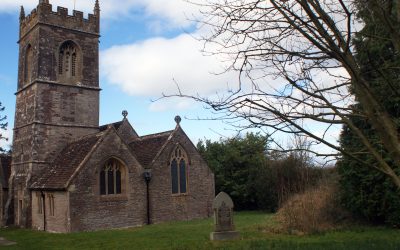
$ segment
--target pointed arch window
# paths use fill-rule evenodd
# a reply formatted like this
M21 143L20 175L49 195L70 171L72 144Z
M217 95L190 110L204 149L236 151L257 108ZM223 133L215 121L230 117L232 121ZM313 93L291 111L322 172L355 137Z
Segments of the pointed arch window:
M58 61L58 71L59 79L64 80L79 80L79 75L80 77L79 71L80 67L79 66L79 49L77 45L73 42L71 41L67 41L62 44L59 50Z
M117 195L122 193L123 191L123 174L124 168L121 162L115 159L111 159L106 162L106 163L101 170L99 179L100 181L99 185L100 187L100 195Z
M184 151L182 147L178 146L173 152L170 163L171 173L171 182L172 194L183 194L187 193L187 168L188 164L187 155L185 151Z
M31 83L32 79L32 73L33 55L33 49L31 45L29 44L26 49L25 55L24 70L24 84L28 84Z

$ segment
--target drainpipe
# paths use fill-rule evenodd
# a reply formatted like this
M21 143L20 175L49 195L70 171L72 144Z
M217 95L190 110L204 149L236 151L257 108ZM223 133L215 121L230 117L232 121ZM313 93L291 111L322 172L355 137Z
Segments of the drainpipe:
M145 179L146 184L146 188L147 206L147 224L149 225L151 224L150 215L150 199L149 188L149 184L151 180L152 175L151 174L151 169L146 169L144 173L143 174L144 179Z
M43 231L46 231L46 210L45 203L46 205L45 200L45 195L43 191L41 191L42 203L43 209L42 213L43 211Z

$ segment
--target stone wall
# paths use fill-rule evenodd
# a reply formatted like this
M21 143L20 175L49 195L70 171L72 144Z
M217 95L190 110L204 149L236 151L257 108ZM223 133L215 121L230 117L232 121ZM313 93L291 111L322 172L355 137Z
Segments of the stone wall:
M144 180L142 176L143 169L131 154L129 148L122 141L115 131L111 130L91 156L83 168L75 178L69 189L70 194L71 220L71 231L84 231L137 226L145 224L146 220L146 189ZM99 180L99 174L106 161L112 157L116 158L125 165L125 171L122 175L123 179L122 195L100 195Z
M124 119L117 131L118 133L125 142L126 143L129 145L132 141L138 138L138 136L136 132L132 127L130 123L129 123L127 119Z
M98 34L89 34L71 30L67 31L61 27L53 27L41 24L37 26L26 36L19 41L19 61L18 84L18 90L22 90L24 87L28 86L36 80L65 83L64 78L61 82L57 74L59 49L65 41L73 41L79 47L79 54L82 58L77 72L82 74L80 86L98 87L99 77L98 38ZM24 76L26 68L25 66L27 49L30 44L33 54L32 61L28 68L32 71L32 76L31 81L27 82Z
M20 93L17 99L17 107L15 127L13 155L13 164L28 161L38 161L42 162L51 161L59 151L63 149L68 142L87 134L97 132L99 117L98 112L92 112L99 109L98 102L100 92L77 88L73 88L59 85L43 84L33 86L25 91Z
M98 72L98 65L99 61L98 56L98 35L84 34L78 32L70 31L68 32L64 29L45 26L40 26L39 31L39 36L42 38L39 43L39 53L38 62L40 66L38 70L39 79L51 81L53 82L68 83L58 78L58 55L59 49L64 42L69 40L74 42L80 50L78 51L82 58L81 64L76 65L80 67L76 70L82 74L82 81L79 86L98 87Z
M42 197L42 193L38 191L34 191L32 194L32 228L38 230L44 230L44 223L47 232L55 232L64 233L69 232L69 201L67 192L43 192L45 199L45 205L43 206ZM50 197L52 197L54 203L54 209L50 204ZM39 206L42 206L40 210Z
M32 180L48 167L57 155L68 143L77 138L98 131L99 113L99 39L99 16L89 15L88 19L83 18L83 13L75 10L72 16L68 15L68 10L60 7L54 12L50 4L41 3L26 18L21 14L20 25L19 56L17 95L13 143L13 156L12 174L16 175L14 187L22 185L22 191L9 190L15 196L14 205L20 226L29 227L31 223L31 196L28 189ZM72 41L77 47L78 56L74 68L77 76L67 78L58 72L60 48L65 41ZM23 208L18 210L18 206Z
M178 129L175 135L166 147L161 155L153 165L152 170L152 179L150 183L150 195L151 217L152 223L157 223L167 221L189 220L193 219L210 217L213 213L211 208L215 193L214 188L214 176L213 174L192 143L181 129ZM173 195L171 189L171 177L170 162L171 154L178 143L185 149L189 159L189 165L187 169L187 184L188 193L179 195Z
M67 9L59 7L56 12L52 11L52 5L41 2L26 18L21 14L18 83L13 146L13 159L12 172L13 188L10 192L14 198L15 218L19 226L57 232L84 231L144 225L147 221L146 204L146 185L142 175L144 170L132 154L129 147L122 140L128 143L138 136L126 120L119 129L120 137L112 128L90 155L78 169L74 175L68 189L62 192L45 192L45 204L42 215L39 211L41 193L29 190L30 183L48 169L61 150L76 138L99 131L99 54L99 11L85 20L82 12L76 11L70 16ZM152 166L153 179L150 184L151 221L155 223L174 220L186 220L211 216L211 206L214 195L214 176L184 132L179 127L174 136ZM187 171L188 192L180 195L172 195L171 188L170 155L178 143L187 151L189 162ZM99 176L101 169L109 158L117 159L124 164L122 194L114 195L100 195ZM62 45L71 43L78 54L75 64L70 64L76 71L77 77L59 72L59 62L63 55L59 52ZM50 199L54 201L54 215L50 210ZM30 77L26 77L28 71Z
M57 152L66 145L66 140L61 140L57 134L69 137L69 140L97 131L99 119L99 77L98 34L88 21L81 19L81 13L75 12L75 16L65 16L65 9L60 8L58 12L52 12L51 5L43 3L27 17L21 21L21 30L20 39L17 99L16 103L13 161L15 163L26 161L49 161L53 159L47 159L48 154L40 154L44 152ZM79 82L68 82L58 76L58 58L60 46L66 41L72 41L78 46L81 59L76 71L80 74ZM31 63L25 66L28 46L33 50ZM27 69L31 74L31 79L25 79ZM34 152L38 147L43 152ZM38 23L32 19L41 20ZM50 149L45 146L50 145Z
M84 32L91 33L99 33L99 19L96 15L89 14L88 19L83 18L83 12L74 10L72 15L68 15L68 9L63 7L57 7L57 11L53 11L51 4L42 3L37 6L37 8L33 9L29 15L25 17L21 20L20 28L20 32L21 36L27 35L26 34L39 23L45 23L52 26L64 27L68 29L77 30Z

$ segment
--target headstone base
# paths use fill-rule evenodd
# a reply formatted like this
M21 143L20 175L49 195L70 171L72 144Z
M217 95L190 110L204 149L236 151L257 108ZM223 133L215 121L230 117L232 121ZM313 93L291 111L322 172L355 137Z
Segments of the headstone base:
M210 233L210 239L214 241L219 240L229 240L238 239L240 235L240 233L236 231L226 231L224 232L214 232Z

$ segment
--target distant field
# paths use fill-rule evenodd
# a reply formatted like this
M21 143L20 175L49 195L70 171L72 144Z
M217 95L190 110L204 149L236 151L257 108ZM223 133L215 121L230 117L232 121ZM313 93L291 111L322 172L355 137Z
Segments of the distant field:
M16 241L17 245L2 248L9 249L139 249L228 249L322 249L327 250L332 249L358 249L362 250L375 249L381 250L400 249L400 230L368 227L359 227L316 235L308 236L300 236L266 233L264 229L273 222L273 215L257 212L243 212L236 214L235 221L238 230L241 234L241 240L226 242L209 242L209 234L213 228L213 223L211 219L186 222L167 223L130 229L64 234L55 234L19 229L0 229L0 236L12 241Z

